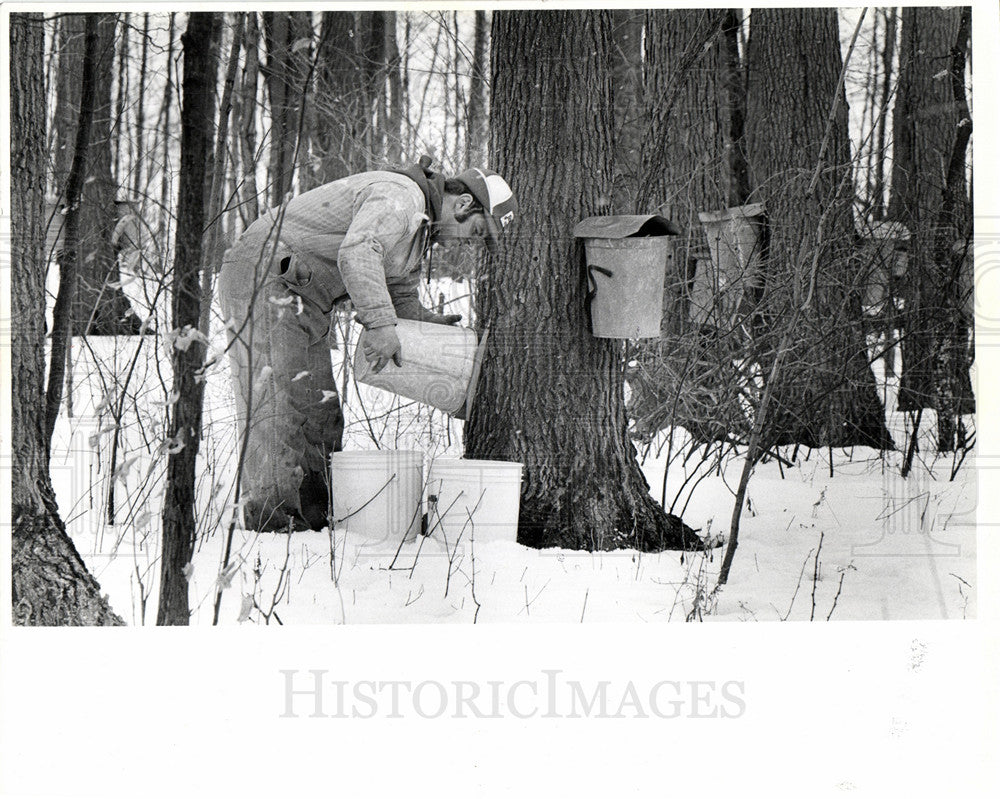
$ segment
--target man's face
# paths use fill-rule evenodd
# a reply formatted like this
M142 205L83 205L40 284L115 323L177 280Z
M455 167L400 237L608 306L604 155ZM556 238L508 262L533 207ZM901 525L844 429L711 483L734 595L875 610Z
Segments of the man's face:
M446 195L443 202L442 213L437 228L436 241L448 248L464 245L478 246L484 245L489 232L483 210L471 210L477 207L476 201L469 193L460 195Z

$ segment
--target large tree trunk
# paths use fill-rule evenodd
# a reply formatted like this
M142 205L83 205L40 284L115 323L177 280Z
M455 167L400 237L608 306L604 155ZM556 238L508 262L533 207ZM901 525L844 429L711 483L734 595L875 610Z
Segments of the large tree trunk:
M963 302L953 296L959 283L952 274L951 259L941 265L935 251L944 224L951 242L964 249L971 238L971 206L966 192L964 147L952 186L946 185L948 169L967 110L963 111L964 97L956 97L954 81L950 78L951 56L959 35L962 8L903 8L901 18L900 76L893 122L893 163L889 217L904 224L911 232L902 326L903 371L899 395L900 411L938 407L940 393L952 393L945 386L956 385L955 413L974 413L974 402L969 375L971 351L968 341L969 320L954 320ZM954 352L945 373L935 366L935 352L945 346ZM957 201L942 220L944 198L948 191ZM939 436L946 449L954 433ZM953 419L945 418L938 423L955 425ZM964 95L964 74L958 83ZM945 330L955 326L954 336Z
M643 127L637 213L658 209L673 220L683 231L666 281L661 341L641 346L628 376L632 394L629 411L639 433L649 434L669 426L684 426L697 440L706 441L748 431L739 400L743 382L732 361L746 343L739 320L717 327L689 325L687 297L697 268L707 269L707 240L697 213L740 204L745 198L745 163L739 159L744 96L735 36L741 19L736 11L691 9L647 11L646 23L643 94L647 125Z
M118 189L112 174L112 87L114 74L116 14L98 14L93 88L94 92L85 158L85 179L79 204L78 273L72 300L73 333L77 335L116 335L137 333L141 323L133 314L129 302L116 284L119 278L112 235L116 223L115 202ZM60 21L60 50L55 118L56 132L55 183L67 203L66 190L75 150L76 132L80 124L83 86L86 14L66 14ZM117 132L128 131L127 126L120 126Z
M102 625L122 623L102 596L99 585L88 572L60 520L50 479L45 427L44 378L45 296L44 207L47 160L43 17L38 12L10 16L10 79L11 149L11 311L11 368L13 388L11 428L12 458L12 610L14 623L30 625Z
M59 288L54 306L51 339L50 365L45 399L46 415L45 446L49 448L62 401L70 341L74 327L73 310L81 267L80 241L82 236L82 197L85 184L92 119L96 102L95 95L97 62L99 45L99 15L91 14L85 18L84 51L80 79L81 87L79 120L75 130L73 153L66 180L65 196L66 216L62 251L60 255Z
M799 318L799 330L778 376L764 449L771 444L795 442L814 447L866 445L878 448L892 447L865 348L861 308L861 286L853 264L854 232L846 101L838 85L842 64L836 9L755 9L751 16L745 141L754 201L765 203L769 224L769 247L765 260L765 312L767 329L765 367L795 309L807 306ZM830 117L836 97L836 114Z
M636 205L638 191L648 177L642 173L640 158L642 140L650 134L645 124L648 120L643 95L644 66L643 49L645 13L641 8L612 10L612 69L615 143L614 174L614 195L617 208L630 209Z
M180 181L172 302L173 327L177 330L197 330L202 302L209 300L201 296L202 235L206 222L206 187L209 179L215 115L215 92L221 15L217 13L191 13L182 42L184 66L182 88ZM203 381L198 379L198 372L204 366L205 344L195 339L184 349L173 349L173 392L178 398L172 409L168 434L173 445L167 464L167 478L163 518L163 541L157 625L185 625L189 623L188 579L196 532L194 512L195 494L195 470L202 428Z
M595 550L628 547L655 550L693 545L697 536L653 501L627 435L623 391L623 348L620 342L596 339L589 333L584 304L586 286L581 262L582 248L571 236L576 220L610 211L613 130L610 67L611 13L591 10L566 12L495 12L492 36L491 154L497 169L509 179L522 205L499 254L488 261L477 291L477 316L490 330L490 346L483 365L480 387L466 429L467 456L518 461L525 463L518 540L531 547L558 546Z
M957 132L946 170L942 202L935 228L934 257L934 274L943 323L935 341L934 356L938 450L945 453L967 446L968 442L960 417L975 410L969 368L973 356L969 331L973 323L973 279L971 202L966 189L966 156L972 133L972 118L965 91L965 74L971 39L971 7L961 8L959 29L950 55L949 76L958 110Z

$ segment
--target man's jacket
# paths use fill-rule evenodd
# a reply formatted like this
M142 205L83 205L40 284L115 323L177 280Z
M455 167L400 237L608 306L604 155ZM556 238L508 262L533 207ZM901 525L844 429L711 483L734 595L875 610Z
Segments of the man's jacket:
M420 262L429 231L425 197L420 187L411 178L390 171L360 173L316 188L289 200L282 208L270 209L250 225L227 255L226 261L266 263L274 256L274 263L268 272L302 298L328 313L334 303L349 296L364 327L372 328L395 323L397 316L416 319L421 311L417 295ZM248 271L249 277L260 270Z

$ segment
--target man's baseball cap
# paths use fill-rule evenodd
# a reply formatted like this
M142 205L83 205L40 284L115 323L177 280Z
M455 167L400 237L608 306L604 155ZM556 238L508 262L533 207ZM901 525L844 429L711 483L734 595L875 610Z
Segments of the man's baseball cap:
M488 232L487 244L491 250L495 250L497 242L502 232L513 219L517 209L517 204L512 191L505 179L497 173L489 169L471 168L457 175L456 179L465 185L469 191L484 208Z

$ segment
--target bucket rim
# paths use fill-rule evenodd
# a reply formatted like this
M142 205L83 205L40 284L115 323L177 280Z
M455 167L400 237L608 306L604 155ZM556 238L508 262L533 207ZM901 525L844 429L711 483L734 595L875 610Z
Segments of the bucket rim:
M608 238L584 238L585 248L596 249L631 250L642 249L671 249L675 243L675 237L669 236L650 236L646 237Z
M763 215L765 211L765 205L761 203L753 203L743 205L698 212L699 221L704 224L718 223L736 219L744 219L751 220Z
M483 331L473 358L473 365L467 390L465 400L459 409L452 413L452 417L463 421L467 419L472 407L481 373L482 364L486 349L490 330L488 325Z
M418 450L408 450L385 448L387 449L363 450L341 450L330 454L330 458L359 457L368 457L377 456L384 457L392 455L401 456L410 456L423 458L423 452Z
M436 458L430 461L431 470L438 465L448 466L461 464L466 465L492 466L509 467L516 466L523 470L524 466L523 462L458 458Z

